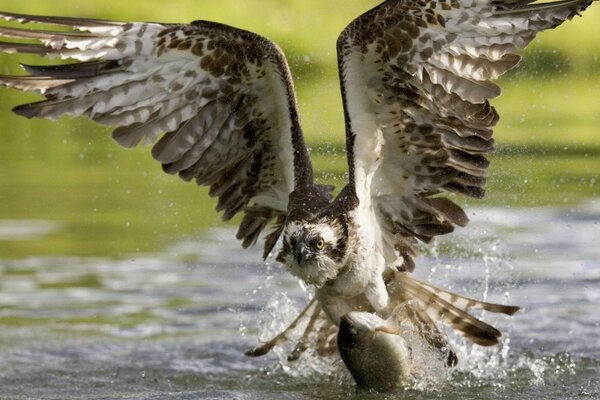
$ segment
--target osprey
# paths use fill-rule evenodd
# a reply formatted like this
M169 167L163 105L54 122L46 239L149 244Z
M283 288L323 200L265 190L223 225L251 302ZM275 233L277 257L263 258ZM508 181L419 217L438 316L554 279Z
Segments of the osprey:
M497 343L501 332L465 312L474 307L512 315L519 308L479 302L439 289L412 277L418 241L429 243L435 236L452 232L455 226L465 226L469 220L461 208L443 194L456 193L476 198L483 197L488 163L485 155L494 149L492 130L499 117L488 101L501 93L493 81L518 64L520 57L514 52L527 46L541 30L553 28L585 9L593 0L569 0L538 4L525 0L388 0L357 18L341 34L337 43L339 70L345 120L349 183L333 199L332 188L316 183L301 127L290 69L278 45L254 33L213 22L195 21L188 25L131 22L0 13L4 20L71 27L57 31L0 26L0 52L29 53L75 61L66 65L44 66L23 65L26 76L0 76L0 84L10 88L41 93L46 100L16 107L13 111L22 116L56 119L63 115L82 116L115 128L113 137L124 148L153 143L152 154L167 173L210 187L210 195L218 198L217 209L227 221L240 212L243 216L236 236L245 248L253 245L268 225L273 228L265 237L263 256L267 258L282 237L282 246L277 258L290 272L315 288L315 297L287 330L249 355L260 355L287 338L290 329L309 316L307 328L291 358L295 358L314 341L320 351L329 349L342 316L354 311L369 312L386 319L400 303L416 304L415 321L428 321L423 333L438 348L446 345L432 320L442 320L476 343L487 346ZM11 42L11 38L29 40Z

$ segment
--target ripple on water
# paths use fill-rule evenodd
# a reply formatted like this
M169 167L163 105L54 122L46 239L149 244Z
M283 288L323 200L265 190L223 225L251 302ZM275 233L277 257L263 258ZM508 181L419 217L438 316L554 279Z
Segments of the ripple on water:
M305 354L297 363L286 362L291 343L262 359L244 358L243 352L285 326L306 303L306 294L294 279L277 265L262 266L257 248L248 254L239 249L229 230L219 229L199 240L176 244L164 254L136 255L133 260L63 257L36 257L0 261L0 397L119 398L338 398L342 397L381 398L375 395L354 395L352 380L336 357L318 360ZM524 309L513 318L483 314L482 318L496 325L505 333L501 346L488 349L470 345L459 337L451 336L461 362L456 370L436 375L427 370L427 361L419 361L430 381L419 380L416 385L399 394L398 398L531 398L598 397L600 369L600 246L596 245L600 208L595 204L577 211L549 209L535 210L475 210L471 226L426 252L416 273L437 284L470 296L517 304Z

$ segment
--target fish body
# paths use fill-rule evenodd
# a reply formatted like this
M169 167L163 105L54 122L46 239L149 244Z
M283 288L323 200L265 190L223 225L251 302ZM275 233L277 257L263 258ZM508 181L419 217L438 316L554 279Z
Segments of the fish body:
M353 377L360 390L371 390L379 392L392 392L408 383L411 369L411 352L406 342L393 324L372 313L362 312L350 312L341 318L337 340L337 345L341 358Z

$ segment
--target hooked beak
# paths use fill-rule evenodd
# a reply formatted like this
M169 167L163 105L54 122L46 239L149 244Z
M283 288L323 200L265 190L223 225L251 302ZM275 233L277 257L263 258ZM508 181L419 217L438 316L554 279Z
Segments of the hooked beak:
M299 266L308 258L310 254L310 250L308 246L305 244L300 242L295 246L294 250L294 254Z

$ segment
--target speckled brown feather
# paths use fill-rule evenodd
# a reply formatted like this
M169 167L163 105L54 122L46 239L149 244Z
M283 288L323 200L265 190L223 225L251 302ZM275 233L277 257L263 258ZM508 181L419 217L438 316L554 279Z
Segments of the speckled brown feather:
M288 196L294 187L311 186L313 179L312 170L298 118L295 94L288 66L282 52L275 44L256 34L213 22L197 21L187 25L124 22L0 13L0 17L26 24L33 22L71 26L73 31L67 32L7 27L0 27L0 37L37 40L38 43L0 43L0 51L7 53L33 53L45 56L76 59L76 63L57 66L23 66L30 76L0 76L0 84L25 91L37 91L45 96L46 100L16 107L14 111L23 116L55 119L63 115L86 115L97 122L116 127L112 137L124 147L133 147L141 143L155 143L151 154L162 164L165 171L210 187L210 195L219 198L217 207L226 221L241 211L244 216L237 235L245 248L254 244L263 230L273 221L277 224L265 244L265 256L272 250L280 233L288 207Z
M434 197L443 192L453 192L476 198L483 197L489 163L485 155L494 150L493 129L499 116L488 100L500 95L500 89L492 81L518 64L520 57L514 52L524 47L542 30L553 28L585 9L593 0L575 0L536 4L526 1L493 1L489 3L466 0L388 0L358 18L343 31L338 40L338 58L345 114L350 183L360 201L372 203L379 221L371 221L397 240L395 244L388 240L405 259L404 271L413 269L416 250L414 238L428 243L435 236L452 232L455 226L465 226L469 220L461 208L449 199Z
M422 309L429 317L421 315L419 320L427 325L434 325L434 321L441 321L463 335L472 342L484 346L491 346L497 344L499 339L502 335L500 331L488 324L470 315L468 311L472 309L481 309L491 312L513 315L518 311L519 307L483 302L441 289L415 278L411 274L395 271L388 278L387 289L394 304L403 304L412 301L417 303L413 307L418 314ZM444 347L445 338L437 337L427 338L436 347ZM435 325L428 328L433 332L437 331Z

